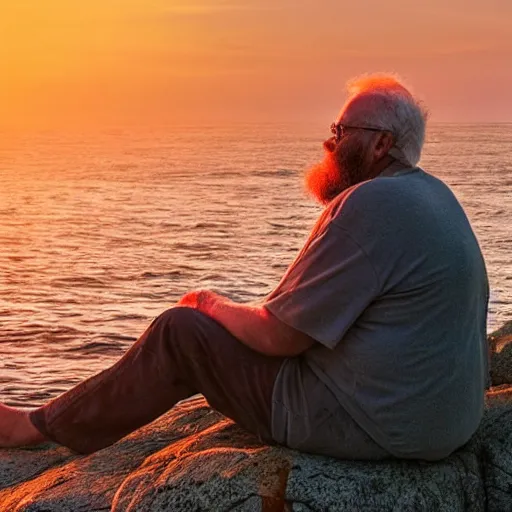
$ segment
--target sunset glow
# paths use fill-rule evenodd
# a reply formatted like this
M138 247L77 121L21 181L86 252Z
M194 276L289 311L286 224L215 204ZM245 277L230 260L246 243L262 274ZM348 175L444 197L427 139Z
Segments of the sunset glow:
M484 4L476 0L433 1L421 6L404 0L383 3L371 0L349 4L333 0L300 2L261 0L203 0L198 2L155 0L91 0L82 4L65 0L19 0L15 2L1 1L0 30L2 34L0 101L0 126L8 127L188 123L258 120L323 119L337 111L343 99L343 84L352 76L367 71L396 71L425 99L436 121L511 121L512 43L510 32L512 5L508 0L492 0Z

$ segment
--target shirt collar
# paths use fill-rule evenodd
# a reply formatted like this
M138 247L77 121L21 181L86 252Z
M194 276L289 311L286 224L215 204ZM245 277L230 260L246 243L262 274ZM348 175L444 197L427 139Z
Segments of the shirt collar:
M401 162L397 160L395 160L388 166L378 175L379 177L394 176L401 174L406 171L410 171L414 168Z

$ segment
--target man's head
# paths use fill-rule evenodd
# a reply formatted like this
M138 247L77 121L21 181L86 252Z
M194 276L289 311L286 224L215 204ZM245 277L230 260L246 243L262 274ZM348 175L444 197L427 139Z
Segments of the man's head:
M405 167L414 167L419 161L424 140L427 113L419 101L392 75L368 75L351 80L347 85L349 96L337 119L331 126L332 136L324 142L325 156L322 162L312 167L306 175L306 187L321 203L326 204L344 190L355 184L375 177L393 162L398 161Z

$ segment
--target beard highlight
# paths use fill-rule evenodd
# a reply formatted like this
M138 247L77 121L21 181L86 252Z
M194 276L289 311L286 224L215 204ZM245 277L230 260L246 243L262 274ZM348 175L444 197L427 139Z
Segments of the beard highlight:
M307 172L305 178L305 182L306 190L318 201L322 204L327 204L344 190L350 186L346 177L340 171L331 153L325 155L324 159L310 168Z
M366 180L368 163L363 145L360 143L346 144L332 152L326 152L322 161L314 165L306 172L305 179L305 186L307 191L322 204L326 205L342 192L348 188L362 181Z

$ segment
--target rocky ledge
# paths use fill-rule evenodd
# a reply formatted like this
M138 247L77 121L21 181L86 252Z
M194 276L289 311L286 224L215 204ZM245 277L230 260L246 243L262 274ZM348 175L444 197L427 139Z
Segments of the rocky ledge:
M441 462L389 461L377 463L346 461L303 454L287 449L262 445L252 436L210 408L202 398L195 398L180 404L167 414L108 448L88 456L80 456L51 443L30 449L0 450L0 510L34 512L77 511L232 511L395 511L486 511L501 512L512 511L512 321L488 338L493 351L491 375L494 387L488 393L485 417L478 432L468 444Z

